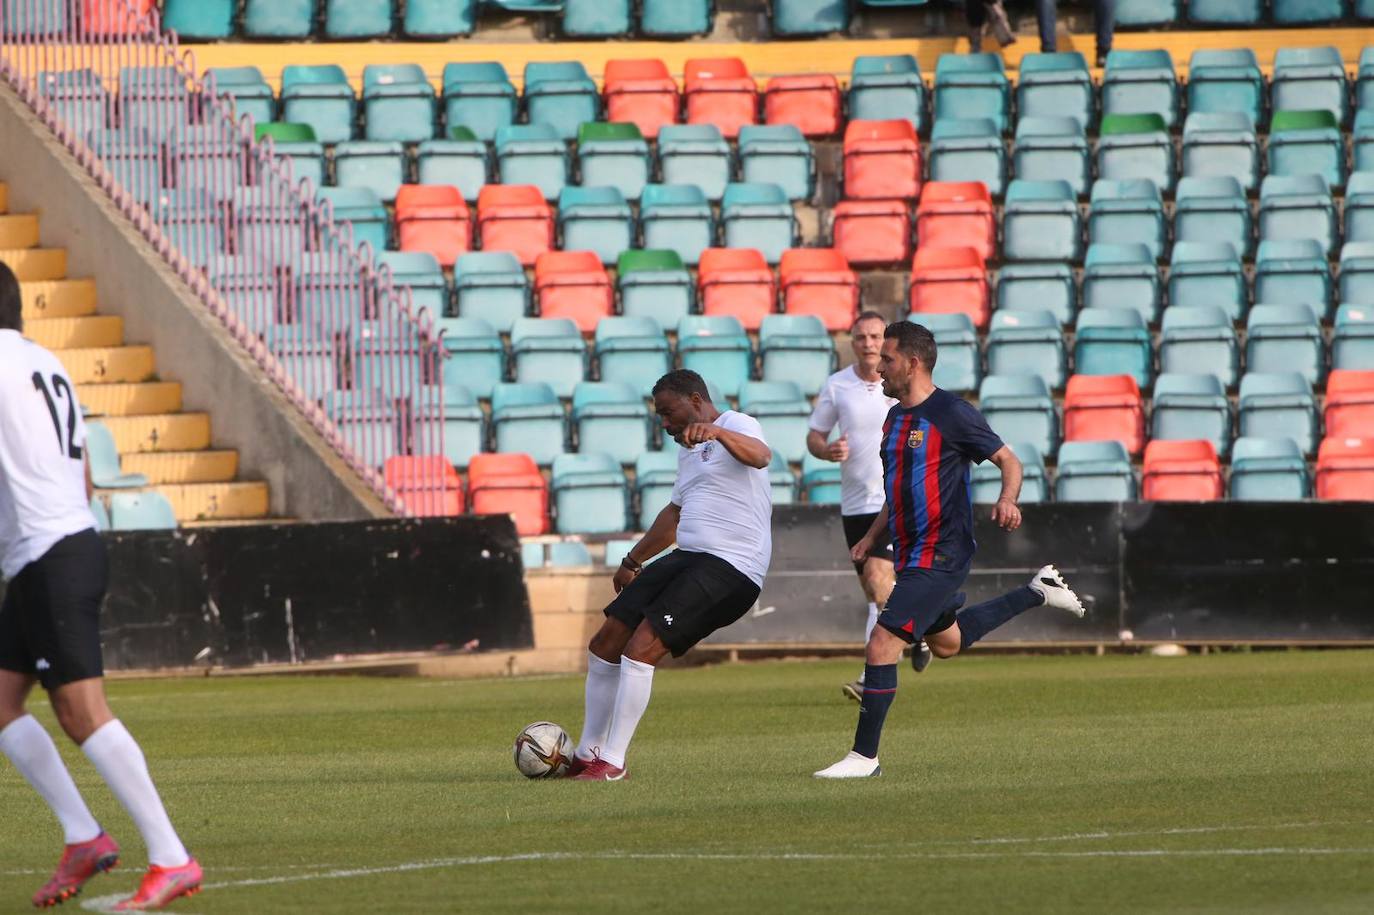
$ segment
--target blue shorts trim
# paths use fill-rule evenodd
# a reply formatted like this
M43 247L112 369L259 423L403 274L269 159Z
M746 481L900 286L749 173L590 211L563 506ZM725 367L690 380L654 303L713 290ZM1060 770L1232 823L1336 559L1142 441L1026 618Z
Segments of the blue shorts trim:
M878 624L911 644L929 632L943 630L953 624L955 611L963 604L964 596L959 590L967 579L970 568L966 565L956 570L925 568L909 568L898 573L896 583L885 608L878 618Z

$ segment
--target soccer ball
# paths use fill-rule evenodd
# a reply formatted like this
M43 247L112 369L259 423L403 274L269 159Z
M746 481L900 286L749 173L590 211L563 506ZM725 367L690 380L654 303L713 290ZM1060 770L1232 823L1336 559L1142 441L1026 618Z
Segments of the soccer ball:
M567 734L559 725L546 721L539 721L526 726L517 737L514 744L514 759L517 769L528 778L555 778L565 775L572 759L573 747Z

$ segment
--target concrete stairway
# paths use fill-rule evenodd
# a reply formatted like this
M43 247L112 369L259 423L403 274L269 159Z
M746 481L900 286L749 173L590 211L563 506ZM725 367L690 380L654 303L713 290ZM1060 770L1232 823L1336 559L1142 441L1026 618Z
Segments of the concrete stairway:
M26 336L56 353L70 374L88 418L102 422L113 435L124 472L145 474L151 486L169 499L180 523L238 522L266 517L269 509L269 490L264 482L238 480L238 452L212 448L211 419L207 413L183 411L181 384L157 378L155 355L150 347L125 342L122 318L97 313L97 289L94 279L67 277L66 250L40 247L39 218L36 214L9 214L7 186L0 182L0 259L13 269L21 282Z

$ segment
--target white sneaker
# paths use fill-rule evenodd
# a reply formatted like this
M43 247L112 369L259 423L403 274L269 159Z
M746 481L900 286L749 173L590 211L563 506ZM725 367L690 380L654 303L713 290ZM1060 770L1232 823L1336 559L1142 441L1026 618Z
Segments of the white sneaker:
M842 760L826 768L814 773L814 777L830 779L873 777L881 776L881 769L877 758L869 758L851 750Z
M1080 618L1084 617L1085 609L1077 595L1068 586L1060 574L1053 565L1046 565L1039 570L1029 583L1029 587L1043 598L1046 606L1064 610Z

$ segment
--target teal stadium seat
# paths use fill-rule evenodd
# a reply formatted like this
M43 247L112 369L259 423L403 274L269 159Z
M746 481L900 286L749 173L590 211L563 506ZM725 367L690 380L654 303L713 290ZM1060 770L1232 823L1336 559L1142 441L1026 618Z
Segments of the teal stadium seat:
M498 128L515 122L518 109L518 95L503 66L498 62L456 62L445 65L442 75L444 122L450 129L459 125L467 127L480 141L491 142L495 138Z
M420 142L416 155L418 183L429 185L445 185L456 187L466 201L475 201L490 178L491 160L487 144L477 139L468 128L459 126L450 129L450 139L426 139Z
M466 253L459 256L453 269L453 276L457 314L461 317L483 319L499 332L509 333L516 320L530 313L531 294L527 277L518 259L513 253L504 251Z
M936 121L946 118L986 118L992 120L998 132L1004 132L1009 124L1011 93L1002 58L998 54L986 53L955 54L947 53L939 57L935 73L933 115Z
M1368 110L1374 110L1374 46L1366 46L1361 52L1359 59L1354 87L1354 103L1357 111ZM1374 0L1357 0L1361 5L1368 7L1368 18L1374 18Z
M402 32L408 39L448 39L472 33L476 26L479 0L405 0L402 22Z
M1146 246L1151 262L1163 256L1168 234L1164 208L1159 186L1149 179L1137 178L1122 180L1100 178L1092 185L1091 208L1088 221L1088 240L1090 244L1105 243L1119 245L1138 244Z
M1312 308L1318 317L1324 319L1329 316L1332 299L1332 283L1327 260L1318 243L1307 238L1289 241L1265 241L1260 244L1255 267L1254 302L1268 304L1302 304Z
M1150 113L1131 115L1105 115L1102 120L1097 151L1097 172L1099 180L1149 179L1163 192L1171 192L1177 176L1174 148L1166 123L1161 115Z
M176 32L183 40L216 40L229 38L232 34L237 4L236 0L166 0L163 7L162 24L165 29Z
M784 251L796 245L798 228L792 205L785 192L780 186L770 183L733 183L728 185L722 200L721 215L723 247L739 249L752 248L761 251L769 264L778 264Z
M104 129L111 101L99 76L94 70L86 68L72 70L54 71L40 71L37 78L37 88L46 101L54 107L59 118L78 135L84 135L92 129Z
M712 209L704 192L696 184L666 185L651 184L646 187L641 199L640 218L643 244L646 249L669 250L677 254L686 265L697 265L703 251L715 245L716 228Z
M1301 25L1314 23L1335 22L1349 15L1349 0L1273 0L1272 15L1275 22L1284 25Z
M460 469L466 469L473 456L485 450L487 431L485 414L472 390L460 382L466 379L449 377L446 366L443 389L440 393L442 408L444 455L451 464Z
M955 392L969 392L977 389L983 377L981 357L979 352L977 333L971 317L965 313L924 313L917 315L910 315L909 319L928 328L935 337L940 357L933 373L933 381L938 386Z
M775 125L745 125L741 127L738 140L741 180L748 183L772 183L781 187L788 198L794 200L808 200L813 194L815 185L814 160L811 145L796 126L788 124Z
M1181 0L1129 0L1115 9L1115 25L1129 27L1173 24L1181 19Z
M794 504L798 499L798 484L787 463L780 454L774 451L768 468L770 481L771 498L773 506Z
M514 125L498 127L495 137L496 158L502 185L530 185L538 188L547 201L555 201L568 181L569 165L566 145L554 128L544 124Z
M1059 320L1053 313L1044 310L994 311L987 341L988 374L1002 376L1032 374L1040 376L1049 388L1063 388L1067 377L1067 357Z
M810 35L825 34L843 31L848 27L850 18L850 4L845 0L775 0L772 4L772 31L778 35Z
M642 316L619 316L604 318L598 322L595 333L594 348L599 377L604 382L612 382L630 386L639 397L650 397L655 382L672 368L672 356L668 341L659 322L652 317Z
M1311 481L1306 462L1296 442L1287 438L1241 437L1235 441L1231 460L1230 499L1237 501L1300 501L1311 497Z
M1275 112L1283 110L1327 110L1334 116L1338 126L1347 123L1350 109L1349 94L1342 57L1335 47L1285 47L1277 48L1271 82L1271 109Z
M564 8L564 0L483 0L486 5L493 6L506 11L521 13L549 14L560 13Z
M116 531L141 530L172 530L178 526L174 510L166 496L154 489L138 492L116 492L110 494L109 527Z
M383 38L389 36L392 30L395 5L394 0L325 0L323 14L323 32L325 38L339 40Z
M918 133L924 133L926 126L926 90L916 58L908 54L885 56L858 56L853 60L847 99L849 119L854 120L908 120Z
M587 187L613 187L627 200L638 201L651 177L651 163L648 145L637 126L630 123L584 123L579 129L577 151L580 184Z
M335 185L342 187L364 187L371 190L384 201L394 200L399 189L406 179L406 158L404 146L398 141L381 141L357 140L338 143L334 151Z
M169 125L187 124L190 98L184 78L175 67L152 66L120 67L118 98L121 127L145 127L160 134L166 131Z
M1296 443L1303 454L1315 454L1318 440L1318 414L1310 382L1297 372L1262 373L1248 371L1241 379L1239 391L1239 433L1240 437L1289 438Z
M1257 25L1262 21L1264 10L1264 0L1188 0L1187 8L1188 20L1194 23L1210 25Z
M1265 105L1265 92L1264 79L1253 50L1246 48L1217 50L1199 49L1190 54L1187 102L1189 112L1236 112L1246 115L1254 125L1261 123Z
M1344 195L1344 237L1347 242L1354 241L1365 242L1374 241L1374 172L1356 172L1350 176Z
M616 274L621 314L630 317L651 317L662 327L676 327L681 318L691 312L695 299L695 287L691 277L678 254L669 250L644 249L627 251L621 254L616 267Z
M1010 447L1022 463L1023 477L1021 492L1018 500L1019 504L1034 504L1049 501L1050 497L1047 472L1042 455L1036 447L1028 443L1008 443ZM973 465L971 479L971 495L973 503L986 505L998 502L1002 488L1002 476L1000 467L987 461Z
M622 253L632 248L634 239L633 216L629 205L619 189L608 186L585 187L570 186L563 188L558 200L558 223L562 234L564 250L593 250L604 264L615 264Z
M806 397L816 396L834 369L837 358L834 343L820 318L813 315L767 315L762 319L759 336L761 375L765 381L796 384Z
M245 0L242 15L242 30L245 38L302 39L310 37L314 24L318 3L314 0Z
M413 64L369 65L364 68L362 102L366 139L382 141L394 140L413 144L434 137L437 112L437 104L433 88L419 65Z
M1374 304L1374 242L1360 241L1352 241L1345 244L1341 249L1339 282L1337 300L1342 303Z
M446 387L451 380L459 383L477 397L490 399L495 385L504 380L506 359L504 346L495 328L484 319L472 317L443 318L437 323L441 333L444 356L443 371Z
M1271 121L1268 149L1268 173L1272 175L1321 175L1333 189L1344 185L1346 173L1344 141L1335 117L1331 112L1323 109L1310 110L1276 110Z
M801 489L805 494L807 503L821 505L840 505L842 496L841 475L841 466L837 463L823 460L808 453L804 456L801 466Z
M998 274L996 294L997 309L1011 311L1046 310L1052 313L1061 325L1071 324L1077 308L1077 288L1071 267L1065 263L1010 263L1004 265Z
M1038 181L1018 179L1011 182L1006 195L1003 222L1003 259L1010 261L1080 261L1083 253L1082 225L1073 189L1066 181Z
M263 331L264 342L268 349L282 364L291 378L311 400L318 400L338 385L338 366L341 353L336 351L336 341L311 324L298 323L291 325L266 327Z
M1232 320L1239 320L1244 314L1248 304L1248 291L1241 261L1233 246L1227 242L1177 242L1173 248L1168 285L1168 299L1170 307L1183 306L1208 306L1221 307Z
M1043 378L1034 374L1008 376L990 375L984 378L979 389L979 406L990 427L1006 442L1026 442L1043 454L1053 452L1059 441L1059 421L1050 391Z
M659 129L657 144L662 183L666 185L697 185L708 200L719 201L732 177L733 163L731 149L717 126L710 124L680 125L668 124Z
M1094 86L1083 55L1076 51L1054 53L1033 53L1023 56L1020 63L1016 91L1018 117L1050 117L1073 116L1087 129L1095 123L1096 99Z
M389 218L380 198L368 188L356 187L327 187L318 189L317 198L330 203L335 221L349 224L352 228L352 237L356 244L367 243L375 253L383 251L388 248Z
M323 399L323 409L336 426L345 445L362 457L391 456L400 452L400 418L393 401L379 390L352 389L326 392Z
M1217 176L1234 177L1245 191L1252 191L1258 186L1260 173L1259 143L1254 126L1245 115L1237 112L1193 112L1184 122L1182 149L1182 173L1185 178L1199 178Z
M628 526L630 499L624 475L613 456L593 453L559 454L552 463L551 486L556 531L561 534L603 534L624 531Z
M377 265L389 268L395 285L411 289L415 310L426 308L435 316L448 313L448 287L437 258L427 252L393 252L387 251L376 254Z
M1130 308L1108 308L1086 307L1077 316L1074 349L1074 374L1104 376L1130 374L1141 388L1149 387L1153 371L1153 356L1149 331L1140 313Z
M1332 369L1353 370L1374 370L1374 307L1362 304L1343 304L1337 310L1332 341L1331 364Z
M213 67L206 70L205 79L207 87L213 79L215 96L228 100L234 105L236 117L249 116L256 125L274 121L275 101L273 92L257 66Z
M640 0L640 33L651 38L676 38L709 35L712 31L714 19L714 0Z
M1167 440L1206 440L1212 444L1218 455L1225 456L1230 448L1232 421L1229 402L1221 382L1213 373L1191 374L1163 373L1156 379L1153 397L1151 438Z
M95 520L95 531L102 533L111 530L112 525L105 499L98 495L91 497L89 504L92 514Z
M1094 244L1089 247L1086 257L1081 295L1083 308L1126 309L1135 311L1146 324L1158 321L1161 305L1161 292L1159 274L1146 246L1136 243L1118 245Z
M564 410L552 388L546 383L502 383L494 385L491 405L494 450L498 452L526 452L541 467L549 466L558 455L564 453L567 434Z
M742 385L752 377L754 359L751 343L738 319L732 316L706 316L690 315L682 318L677 329L679 354L683 368L692 370L713 382L725 396L737 396Z
M541 318L524 317L514 320L511 331L511 352L512 376L515 382L548 384L561 399L571 397L574 387L587 376L587 347L575 322L567 318Z
M1239 376L1239 345L1232 317L1219 307L1212 305L1185 306L1172 304L1163 314L1159 355L1160 372L1170 374L1204 372L1212 373L1225 388L1235 386Z
M1008 167L1006 152L998 126L993 120L986 118L967 118L937 117L933 125L927 155L930 180L950 182L959 181L981 181L994 197L1000 197L1005 189Z
M636 462L635 482L638 504L637 529L647 530L659 513L669 502L677 478L679 446L668 444L663 451L648 451L642 454Z
M281 78L281 117L284 122L310 124L319 142L332 145L353 138L356 115L356 98L342 67L335 65L289 65L283 68Z
M741 411L757 419L774 455L789 463L800 462L807 451L805 443L809 430L811 404L793 381L750 381L742 385L739 397Z
M524 65L524 97L528 123L540 123L552 126L565 141L575 139L582 124L600 120L601 102L595 83L590 77L582 63L575 61L543 62L533 61Z
M150 132L141 127L113 128L96 128L86 134L86 142L98 156L118 183L139 199L151 202L160 192L162 181L162 156L161 145Z
M1138 493L1138 484L1125 448L1119 441L1076 441L1062 443L1058 452L1054 499L1061 502L1120 502L1135 501Z
M273 157L286 160L290 165L293 183L309 178L313 188L320 189L324 183L326 171L326 158L325 147L314 139L313 129L306 125L269 123L256 124L255 131L259 140L266 136L273 136ZM222 159L233 156L232 147L223 147L216 151ZM187 146L184 142L179 145L179 155L186 150ZM273 128L296 128L292 130L273 131ZM293 136L299 139L285 139Z
M1243 257L1249 257L1254 251L1254 229L1250 208L1241 184L1236 178L1228 176L1186 177L1180 180L1176 194L1174 221L1175 244L1186 241L1207 242L1227 241Z
M206 274L212 287L228 304L233 314L254 333L260 335L280 322L284 316L285 296L280 288L275 272L266 275L259 265L239 256L218 255L211 258L206 266Z
M1325 376L1325 348L1317 315L1308 304L1257 304L1250 312L1247 324L1246 357L1247 371L1260 373L1297 372L1312 386L1321 383Z
M569 37L598 37L621 36L628 34L631 28L631 0L565 0L561 26L563 34Z
M583 542L572 540L550 542L547 546L547 568L575 568L593 566L589 548Z
M1066 180L1076 196L1083 196L1089 189L1092 178L1092 168L1087 139L1082 125L1070 117L1026 117L1017 121L1013 166L1018 179L1045 181Z
M1108 55L1101 88L1101 102L1102 114L1127 115L1131 114L1156 113L1163 117L1167 127L1172 128L1178 121L1180 107L1179 98L1180 93L1174 64L1168 50L1111 50Z
M138 488L148 485L148 478L142 473L126 473L122 471L119 455L113 435L104 423L92 420L87 425L86 451L92 485L99 489L117 489Z
M1339 235L1337 225L1337 211L1328 185L1323 177L1315 175L1283 176L1272 175L1264 177L1261 187L1258 223L1259 239L1263 241L1315 240L1323 253L1328 256L1335 251Z
M572 417L580 452L594 452L608 454L624 465L633 465L640 455L653 446L651 417L642 394L627 382L603 381L583 381L574 388L572 399Z
M1352 178L1362 172L1374 171L1374 109L1356 111L1351 141L1351 158Z

